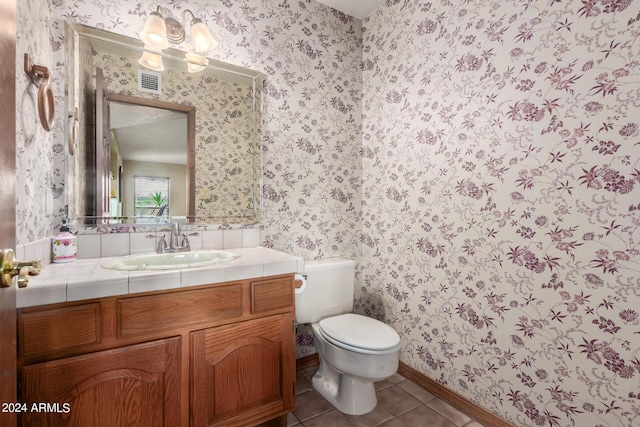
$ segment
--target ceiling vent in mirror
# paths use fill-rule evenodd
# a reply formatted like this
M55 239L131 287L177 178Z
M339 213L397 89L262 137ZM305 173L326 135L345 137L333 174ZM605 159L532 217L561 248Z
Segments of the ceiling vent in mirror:
M149 92L159 94L162 92L161 83L162 83L161 74L145 70L140 69L138 72L138 90L145 92Z

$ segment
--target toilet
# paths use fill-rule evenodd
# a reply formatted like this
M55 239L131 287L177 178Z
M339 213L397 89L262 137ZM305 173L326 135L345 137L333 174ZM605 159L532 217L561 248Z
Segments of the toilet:
M355 270L355 261L341 258L334 258L317 261L305 261L304 272L300 273L304 279L302 287L296 290L295 299L296 323L311 324L315 348L319 356L320 365L312 380L313 388L341 412L352 415L360 415L370 412L377 404L374 382L386 379L397 371L399 360L400 337L392 327L375 319L352 313L354 296Z

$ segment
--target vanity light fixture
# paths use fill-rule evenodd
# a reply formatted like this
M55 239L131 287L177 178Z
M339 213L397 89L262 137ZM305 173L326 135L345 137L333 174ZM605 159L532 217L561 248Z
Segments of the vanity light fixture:
M138 62L141 65L149 69L156 71L164 71L164 66L162 60L161 52L148 45L145 45L145 50L142 55Z
M148 46L161 50L169 47L169 42L167 38L167 29L165 21L161 14L161 8L159 5L156 12L151 12L142 31L139 35L142 41Z
M209 60L201 55L191 52L185 53L185 60L187 63L187 69L189 73L196 73L203 70L209 62Z
M218 43L212 36L204 23L201 19L195 17L191 11L187 9L184 13L186 15L187 12L192 15L191 26L191 33L194 44L195 52L206 52L216 47Z
M161 5L157 10L149 14L143 30L139 34L140 38L145 44L145 51L139 61L141 65L156 71L160 71L164 69L161 56L162 50L168 48L170 44L181 44L186 38L185 26L177 20L171 17L163 18ZM186 54L187 67L189 72L193 73L203 70L209 61L202 54L216 47L218 43L212 36L202 19L196 17L191 10L187 9L183 13L183 22L187 22L187 14L191 14L190 28L193 45L192 51Z

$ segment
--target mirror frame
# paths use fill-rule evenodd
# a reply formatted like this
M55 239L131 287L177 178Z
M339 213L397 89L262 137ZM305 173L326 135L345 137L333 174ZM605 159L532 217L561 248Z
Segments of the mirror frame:
M167 110L185 113L187 114L187 136L186 191L188 195L188 202L186 207L187 217L195 217L195 126L196 108L188 105L168 102L116 93L110 92L105 92L104 101L105 120L103 124L103 134L111 145L110 102L115 102ZM117 220L120 217L109 217Z
M245 81L252 92L251 122L250 139L248 146L252 157L249 172L253 179L246 186L251 189L247 215L197 216L196 210L197 202L196 197L190 197L187 208L186 223L199 226L217 224L231 225L235 224L243 226L260 223L263 197L262 192L263 116L264 83L266 75L261 72L244 67L209 58L209 63L206 67L210 72L226 74L231 82ZM64 40L70 35L113 44L141 53L145 51L141 41L132 37L64 20L58 20L64 28ZM86 216L74 211L68 219L77 226L91 228L101 225L135 224L136 216L111 217L107 216ZM197 194L195 163L197 140L196 130L198 125L194 119L193 151L194 167L189 169L189 175L186 179L189 184L189 192L193 195ZM169 63L184 63L184 52L173 48L168 48L160 54ZM66 164L69 154L74 155L71 147L70 136L74 134L73 124L69 120L65 120L64 136ZM69 183L69 170L65 170L65 184ZM153 225L153 223L136 223L140 225ZM65 43L64 55L69 53ZM68 205L69 199L65 197L64 204ZM69 101L65 99L66 105L67 109ZM65 65L69 59L64 58ZM191 151L187 156L192 157Z

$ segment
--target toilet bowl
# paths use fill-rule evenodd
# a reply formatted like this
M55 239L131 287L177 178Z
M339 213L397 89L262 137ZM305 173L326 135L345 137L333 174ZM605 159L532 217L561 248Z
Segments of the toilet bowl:
M313 387L326 399L344 414L361 415L369 412L377 406L374 382L386 379L397 371L399 360L399 336L391 327L377 320L354 314L345 314L328 318L318 323L312 324L315 348L319 355L320 365L312 380ZM367 328L358 331L369 331L370 342L365 342L349 335L351 322ZM325 321L330 321L334 327L344 323L345 327L340 338L332 337L323 328Z
M339 258L320 261L306 261L304 274L306 281L303 292L296 293L296 320L300 323L311 323L314 340L314 345L319 357L320 365L312 380L313 388L341 412L352 415L360 415L370 412L377 404L374 382L386 379L398 371L400 340L398 333L388 325L380 321L350 312L353 306L353 289L355 273L355 262Z

